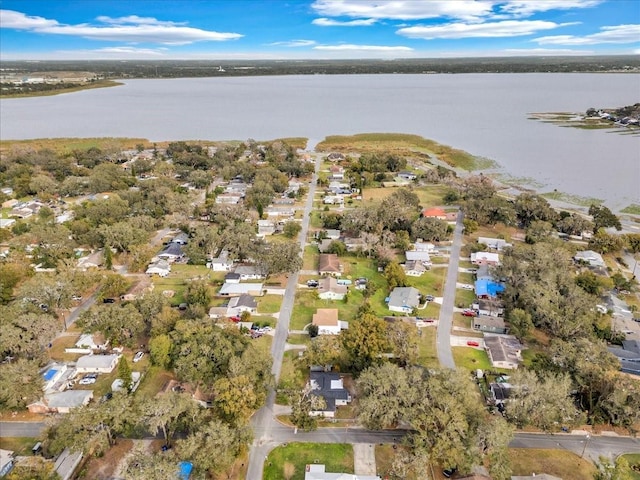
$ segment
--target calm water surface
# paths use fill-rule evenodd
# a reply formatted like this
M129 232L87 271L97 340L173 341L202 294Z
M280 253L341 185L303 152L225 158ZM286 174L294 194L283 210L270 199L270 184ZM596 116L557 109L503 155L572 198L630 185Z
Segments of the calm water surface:
M1 139L21 139L51 137L143 137L154 141L183 139L242 140L249 138L265 140L281 137L309 137L311 145L328 135L370 132L397 132L417 134L495 160L506 174L520 178L530 178L543 185L539 190L548 191L554 188L567 193L605 199L610 206L620 208L633 202L640 203L640 137L611 133L607 131L564 128L529 120L528 113L560 111L582 112L591 107L616 107L640 102L640 76L632 74L470 74L466 75L363 75L256 77L155 80L129 80L124 86L91 90L56 96L1 100L0 106Z

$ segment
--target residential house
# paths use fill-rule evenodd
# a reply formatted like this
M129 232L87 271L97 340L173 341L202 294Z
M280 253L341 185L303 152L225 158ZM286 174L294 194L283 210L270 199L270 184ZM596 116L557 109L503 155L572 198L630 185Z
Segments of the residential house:
M153 275L157 275L164 278L164 277L168 276L171 271L171 265L168 261L163 259L160 259L156 261L149 264L145 272L146 274L151 276Z
M210 268L214 271L229 271L233 266L233 261L229 257L229 252L226 250L222 250L218 257L212 259L212 260L206 264Z
M434 218L442 220L447 220L447 216L446 212L442 209L437 207L434 207L425 209L420 213L422 217L430 218Z
M236 316L240 316L244 312L248 312L251 314L257 313L257 303L253 296L246 294L242 294L238 296L230 299L228 304L226 313L228 317Z
M158 257L169 262L175 262L184 258L184 254L182 250L182 246L177 243L169 243L165 248L165 249L158 254Z
M16 220L14 219L9 218L9 219L2 218L1 220L0 218L0 228L11 228L16 222Z
M230 272L225 275L224 280L225 283L236 283L236 284L240 283L241 277L242 276L238 273L234 272Z
M117 354L103 355L86 355L79 358L76 363L76 373L111 373L118 363L121 356Z
M346 405L351 402L351 396L344 386L342 377L338 373L313 371L310 374L310 379L309 381L313 394L324 398L326 405L324 409L309 412L311 416L319 416L331 418L335 417L336 407Z
M499 317L504 314L504 309L503 304L499 300L491 299L478 299L472 304L471 308L477 312L479 316L494 316Z
M405 180L412 181L416 179L417 175L414 173L410 171L400 171L397 176L402 179Z
M275 234L276 227L274 222L270 220L258 220L258 231L257 236L262 237Z
M622 343L622 347L608 347L609 352L616 356L620 362L622 372L634 375L640 376L640 341L636 340L624 340Z
M179 232L171 241L171 243L176 243L180 245L184 245L188 244L189 240L189 236L185 233L183 232Z
M63 391L66 387L69 380L75 373L73 369L69 369L66 364L58 363L52 363L42 375L43 377L43 391L53 393Z
M319 254L319 266L318 271L320 275L324 275L341 276L342 270L343 269L338 257L336 254Z
M330 162L335 162L344 160L346 158L344 154L339 152L332 152L327 156L327 160L332 161Z
M2 449L0 449L0 479L10 473L13 468L14 462L14 451Z
M272 206L267 208L265 213L270 217L287 218L285 219L293 218L295 214L295 209L289 206L282 206L278 207Z
M318 290L317 288L319 298L325 300L342 300L346 295L349 288L345 285L340 285L334 277L327 277L320 280L319 283Z
M407 276L420 277L427 269L422 261L415 260L409 260L402 265Z
M319 252L324 253L328 251L331 245L331 244L335 241L327 238L323 239L318 244L318 246Z
M345 171L343 167L338 165L331 165L330 169L331 177L332 179L337 180L344 180L345 176Z
M239 204L243 197L242 193L229 192L227 193L222 193L217 195L215 199L215 204L223 204L234 205Z
M489 266L485 264L481 264L483 265L479 265L477 269L475 274L477 280L493 280L493 276L490 272Z
M65 353L77 353L90 354L96 351L103 351L107 349L109 341L105 340L104 336L98 333L92 334L81 334L77 341L75 343L73 347L65 348Z
M224 283L218 293L218 295L223 296L235 297L244 294L255 296L261 296L263 293L263 283Z
M573 258L575 262L579 263L583 262L587 264L591 267L598 268L605 268L606 266L602 256L598 253L594 251L590 250L583 251L577 252Z
M318 327L318 335L332 335L339 334L341 330L348 329L348 322L338 320L338 309L317 309L316 313L313 315L312 324Z
M75 471L81 463L83 456L82 451L72 452L67 448L65 448L56 461L54 465L54 471L57 473L61 480L69 480L73 478Z
M103 265L104 261L103 252L102 250L98 250L87 256L81 257L78 261L78 268L84 271L93 268L97 268Z
M504 291L505 287L503 283L493 281L493 280L486 279L482 278L475 281L474 289L475 293L478 298L494 298Z
M472 325L473 329L483 332L499 334L507 334L509 330L505 323L504 319L502 317L492 316L488 316L485 315L481 316L476 316L472 318Z
M323 198L323 204L330 205L340 205L344 204L344 200L343 196L339 195L325 195Z
M513 389L512 385L506 382L492 382L489 386L493 402L496 406L505 405L506 401L511 395Z
M46 393L43 399L35 402L27 406L28 410L32 413L69 413L72 409L87 405L93 397L93 390L67 390L60 392Z
M388 300L388 309L394 312L407 313L411 313L413 309L418 307L420 302L420 293L415 287L395 287L391 293Z
M325 465L321 464L307 464L305 470L305 475L304 480L381 480L381 477L373 475L360 475L344 473L331 473L325 472Z
M240 280L244 281L249 280L257 280L264 279L266 276L258 266L252 265L239 265L234 269L234 273L241 275L240 276Z
M486 237L480 237L477 239L477 243L486 245L490 249L494 250L501 251L505 248L514 246L512 244L507 242L503 239Z
M355 252L360 249L365 250L367 247L367 245L363 238L357 237L353 237L345 236L342 240L346 247L348 252Z
M431 265L430 255L429 252L425 251L407 250L409 251L405 251L405 256L407 261L419 261L426 265Z
M336 229L329 229L325 230L325 239L334 240L339 240L341 236L341 231Z
M471 264L472 263L475 265L499 265L500 263L499 257L498 253L488 252L475 252L470 255Z
M412 250L413 250L417 252L426 252L431 253L435 252L435 246L433 243L429 242L424 242L420 240L419 240L412 244Z
M492 365L494 368L517 369L522 360L521 352L523 347L515 337L496 335L492 335L486 334L484 337L485 347Z

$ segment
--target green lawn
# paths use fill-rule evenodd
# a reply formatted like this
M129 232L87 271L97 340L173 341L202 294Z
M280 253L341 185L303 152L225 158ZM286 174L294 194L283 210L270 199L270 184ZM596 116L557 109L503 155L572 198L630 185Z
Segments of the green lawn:
M469 347L452 347L452 351L456 367L468 370L477 370L475 369L491 370L492 367L487 354L484 350L479 350Z
M640 453L635 454L626 454L622 456L626 459L631 467L635 467L635 470L633 470L631 480L640 480Z
M408 276L407 279L409 285L419 289L421 294L427 295L442 296L443 294L443 288L447 270L446 268L436 268L425 272L419 277L414 277Z
M269 314L279 312L281 305L283 297L280 295L265 295L262 297L257 298L258 308L258 312L262 314Z
M157 291L172 290L176 293L170 299L170 303L174 306L184 302L184 293L187 281L198 279L204 279L212 283L222 282L224 278L224 272L214 272L205 266L199 265L173 264L171 273L167 277L163 278L153 276L152 281ZM211 296L215 296L218 290L218 286L212 284L209 288Z
M39 441L37 438L27 437L0 437L0 449L8 450L13 451L15 456L25 456L32 455L32 447Z
M591 462L565 450L527 449L509 448L509 455L512 465L513 475L528 475L545 473L559 477L565 480L581 480L594 478L596 470L594 466Z
M455 297L455 306L462 308L467 308L476 300L476 296L474 291L467 290L461 289L457 289Z
M263 480L303 480L305 476L305 468L307 464L325 464L326 472L341 473L354 473L353 447L348 444L325 444L303 443L293 443L275 448L266 459Z
M303 265L302 270L317 270L318 268L319 251L316 245L307 245L304 250L303 261Z
M138 389L135 394L142 397L150 398L155 396L168 382L174 378L173 374L156 366L151 366L145 372Z
M291 350L284 353L280 377L278 387L278 395L275 401L279 404L288 404L288 399L284 391L288 389L302 389L306 384L308 377L308 369L304 368L301 363L297 361L299 351Z
M436 349L436 327L425 327L420 329L419 328L420 335L418 338L418 364L427 368L435 368L439 367L439 362Z

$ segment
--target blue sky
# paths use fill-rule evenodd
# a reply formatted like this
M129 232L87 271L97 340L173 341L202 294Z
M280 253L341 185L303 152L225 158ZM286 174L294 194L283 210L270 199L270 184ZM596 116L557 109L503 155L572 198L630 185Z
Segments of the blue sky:
M412 58L545 55L640 54L640 0L182 0L3 0L0 4L0 59L304 59Z

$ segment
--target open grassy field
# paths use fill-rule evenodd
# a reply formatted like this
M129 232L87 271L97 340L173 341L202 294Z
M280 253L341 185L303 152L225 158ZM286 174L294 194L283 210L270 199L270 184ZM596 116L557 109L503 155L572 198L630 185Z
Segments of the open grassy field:
M437 331L435 327L425 327L419 329L418 346L418 364L428 368L435 368L439 367L439 362L436 349L436 335Z
M110 87L123 85L123 83L111 80L100 80L96 82L72 86L67 88L34 92L4 94L0 96L3 98L23 98L28 97L51 96L60 94L69 93L90 89Z
M0 151L9 151L13 149L18 151L22 149L35 150L49 149L62 154L69 153L75 150L87 150L94 147L103 150L114 150L116 151L130 149L134 149L137 144L148 144L149 140L140 138L124 138L106 137L104 138L50 138L27 140L4 140L0 141Z
M157 291L172 290L176 293L170 299L170 303L174 306L184 302L184 294L186 287L188 281L201 279L210 282L215 282L222 281L224 277L224 272L214 272L205 266L201 265L173 264L171 272L167 277L163 278L155 276L151 279ZM211 297L215 296L219 288L218 286L210 285L209 290Z
M534 473L538 474L545 473L559 477L565 480L581 480L593 478L596 471L595 467L590 461L581 458L570 452L563 450L527 449L509 448L509 455L512 465L513 475L530 475Z
M160 392L167 383L175 378L173 374L156 366L152 366L147 369L142 379L139 387L136 393L137 396L150 398L155 396L159 392Z
M32 454L31 448L38 442L38 438L26 437L0 437L0 449L8 450L13 451L15 456L25 456Z
M335 151L345 152L372 153L388 152L399 155L412 156L419 154L432 155L452 166L472 171L475 167L475 159L471 154L416 135L389 133L364 133L350 136L328 136L316 146L316 151L328 152Z
M633 470L631 480L640 480L640 453L636 454L626 454L621 457L625 458Z
M325 444L303 443L291 443L286 445L275 448L266 459L263 480L303 480L305 476L305 468L307 464L324 464L327 472L354 473L353 447L348 444Z
M281 306L283 297L280 295L264 295L264 296L257 298L258 308L258 312L261 314L270 314L275 313L279 311Z

